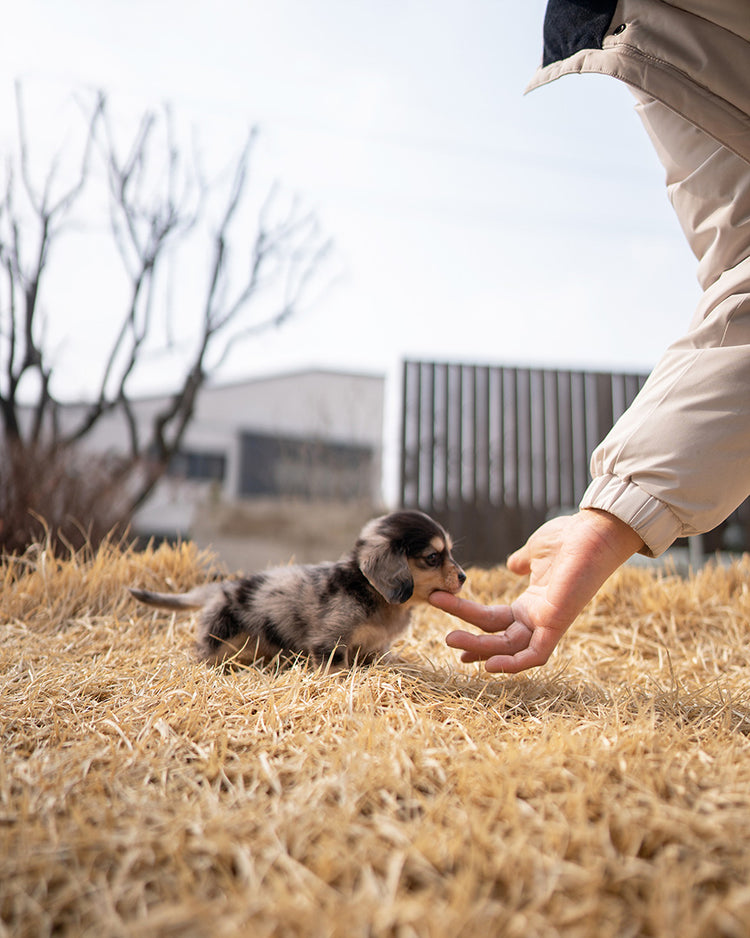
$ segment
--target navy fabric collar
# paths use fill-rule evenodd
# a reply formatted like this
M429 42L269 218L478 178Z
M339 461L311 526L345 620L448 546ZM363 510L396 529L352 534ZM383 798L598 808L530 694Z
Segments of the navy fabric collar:
M544 21L544 41L543 62L544 66L566 58L583 49L601 48L603 39L611 23L618 0L549 0Z

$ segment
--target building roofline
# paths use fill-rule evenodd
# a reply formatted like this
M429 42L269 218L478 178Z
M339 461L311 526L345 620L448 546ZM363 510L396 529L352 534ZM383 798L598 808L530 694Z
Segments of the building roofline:
M301 367L283 371L271 372L264 374L224 381L208 382L203 386L202 391L212 391L239 388L271 381L298 378L313 375L328 376L369 380L378 380L385 381L385 374L381 372L352 371L328 367ZM171 397L176 393L173 389L134 395L131 400L139 403L162 400ZM85 407L91 405L92 400L85 398L80 398L61 402L62 407Z
M214 383L206 383L205 389L218 389L231 388L274 380L301 377L311 375L324 375L337 377L358 378L369 380L385 380L385 374L381 372L374 372L347 370L322 366L320 367L301 367L283 371L271 372L242 379L237 379Z

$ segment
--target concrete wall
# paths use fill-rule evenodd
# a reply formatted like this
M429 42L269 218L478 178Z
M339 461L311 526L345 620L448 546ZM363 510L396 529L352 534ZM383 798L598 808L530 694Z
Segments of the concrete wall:
M213 511L217 505L232 504L239 495L240 439L243 431L362 446L372 449L374 456L368 504L379 504L382 499L382 459L384 404L384 376L316 370L310 370L265 377L227 385L204 388L198 399L195 415L187 430L182 446L184 450L221 453L226 456L226 473L222 484L169 477L160 482L148 502L134 519L135 530L147 533L191 535L199 509ZM82 445L91 453L121 453L127 451L129 440L127 425L121 415L115 413L102 419ZM134 403L138 424L144 437L152 418L167 403L168 397L142 398ZM72 405L61 413L62 428L74 426L84 411L84 406Z
M270 566L336 560L351 550L360 530L368 520L384 512L381 506L366 501L350 502L317 502L276 499L260 499L218 504L203 503L196 511L190 536L200 547L211 549L229 573L262 571Z

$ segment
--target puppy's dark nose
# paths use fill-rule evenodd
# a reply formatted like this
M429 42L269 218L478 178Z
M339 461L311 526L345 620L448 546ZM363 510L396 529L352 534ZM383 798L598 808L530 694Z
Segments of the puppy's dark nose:
M462 569L458 568L458 578L459 584L463 584L466 580L467 576Z

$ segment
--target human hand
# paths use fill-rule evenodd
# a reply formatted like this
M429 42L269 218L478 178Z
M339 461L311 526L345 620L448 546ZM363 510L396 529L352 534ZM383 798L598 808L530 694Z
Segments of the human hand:
M588 602L612 573L644 544L641 538L626 524L607 512L585 508L573 515L556 518L542 525L521 548L508 558L507 567L514 573L531 575L527 589L510 605L487 606L440 591L429 596L433 605L482 629L485 635L459 631L451 632L446 638L447 645L462 650L461 660L465 662L485 660L485 669L491 672L514 673L545 664L562 636Z

